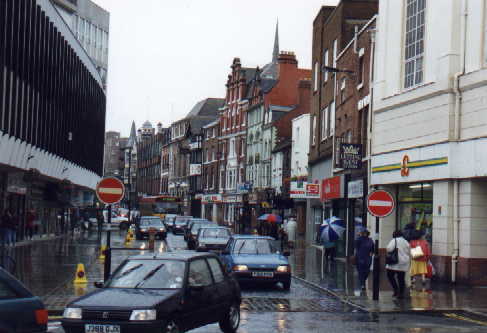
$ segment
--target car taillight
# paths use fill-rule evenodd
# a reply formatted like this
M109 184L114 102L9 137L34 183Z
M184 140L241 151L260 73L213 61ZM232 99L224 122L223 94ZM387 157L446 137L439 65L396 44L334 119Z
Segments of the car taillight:
M46 325L48 322L48 311L44 309L39 309L41 310L35 310L36 323L40 325Z

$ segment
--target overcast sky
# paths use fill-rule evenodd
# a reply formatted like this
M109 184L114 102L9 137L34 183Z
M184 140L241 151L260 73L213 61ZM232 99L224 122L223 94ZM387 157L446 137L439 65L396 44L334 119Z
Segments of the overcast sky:
M336 0L138 0L92 0L111 14L110 31L107 120L106 130L122 131L122 135L129 135L131 121L135 120L137 128L146 120L150 120L154 126L160 121L165 127L186 115L194 104L207 97L224 97L226 80L233 57L240 57L243 66L248 67L262 66L271 61L276 20L279 19L280 51L295 51L301 68L311 68L312 22L322 5L336 5Z

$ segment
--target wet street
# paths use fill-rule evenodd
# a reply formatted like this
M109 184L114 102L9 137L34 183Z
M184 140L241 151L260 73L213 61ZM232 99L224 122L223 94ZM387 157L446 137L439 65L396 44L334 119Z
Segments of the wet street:
M333 297L294 278L290 291L283 291L279 285L259 286L243 286L242 291L243 301L241 307L242 319L239 332L243 333L264 332L297 332L301 333L316 332L441 332L486 332L487 327L483 321L464 317L460 314L427 313L421 314L404 313L390 314L370 314L345 304ZM62 309L64 304L78 295L82 295L93 290L92 282L102 279L103 265L97 258L98 241L96 233L73 240L62 239L41 242L12 250L11 255L17 261L16 274L33 292L44 300L50 309ZM170 234L166 242L156 241L156 251L179 250L187 249L183 237ZM86 288L75 286L71 282L78 262L85 262L89 283ZM128 255L140 253L145 250L114 250L113 269ZM124 248L123 240L124 234L115 231L112 235L112 246ZM220 332L218 325L211 325L193 331L204 333ZM49 332L64 332L55 318L49 325ZM134 241L129 247L146 249L147 241Z

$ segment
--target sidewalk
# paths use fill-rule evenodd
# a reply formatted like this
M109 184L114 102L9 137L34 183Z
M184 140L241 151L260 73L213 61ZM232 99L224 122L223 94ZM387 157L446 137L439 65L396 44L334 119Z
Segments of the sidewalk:
M351 265L347 265L345 261L339 260L321 265L321 251L311 247L305 248L303 241L299 241L289 259L292 266L294 276L323 289L332 294L369 312L399 312L422 311L466 311L484 315L487 315L487 287L456 286L452 284L439 283L434 281L423 290L421 284L414 290L408 289L406 299L400 300L392 297L392 289L387 280L385 272L381 272L379 301L372 301L372 272L368 280L367 291L363 292L359 288L358 277L355 267Z

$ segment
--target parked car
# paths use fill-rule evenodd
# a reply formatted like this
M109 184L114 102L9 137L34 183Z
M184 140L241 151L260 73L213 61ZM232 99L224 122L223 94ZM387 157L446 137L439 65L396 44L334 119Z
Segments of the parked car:
M184 234L187 227L188 223L192 218L192 216L178 216L176 217L175 217L172 228L172 231L174 235L180 234Z
M228 272L232 271L237 281L242 282L258 283L265 282L281 282L285 290L289 290L291 285L291 268L288 261L289 252L280 253L275 241L272 237L247 235L233 235L229 241L226 248L221 254L226 266Z
M174 222L174 219L179 215L173 214L166 214L163 220L163 222L165 225L168 232L172 231L172 227Z
M156 333L169 332L183 332L213 323L219 323L221 330L226 333L236 333L240 322L240 311L241 295L239 286L231 274L228 274L217 256L213 254L184 251L180 252L170 252L130 257L121 264L106 283L98 282L94 284L98 289L68 304L64 311L62 325L66 333L83 332L152 332Z
M166 239L167 235L166 227L164 225L160 217L154 216L141 216L139 223L136 224L136 239L140 240L149 237L150 229L154 229L156 233L156 237L160 239Z
M187 245L188 249L193 250L197 249L196 248L196 240L198 233L199 229L203 227L215 227L219 226L215 223L207 220L201 219L197 219L199 220L191 221L191 222L187 229L186 236Z
M31 292L18 280L2 268L0 268L0 332L46 332L48 320L48 313L42 301L37 297L33 296Z
M230 228L222 227L203 227L199 229L196 239L196 250L201 252L215 250L219 251L223 250L226 246L231 236Z

